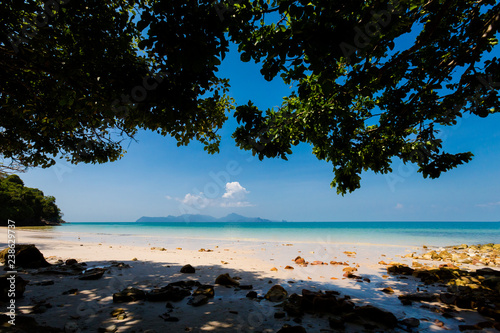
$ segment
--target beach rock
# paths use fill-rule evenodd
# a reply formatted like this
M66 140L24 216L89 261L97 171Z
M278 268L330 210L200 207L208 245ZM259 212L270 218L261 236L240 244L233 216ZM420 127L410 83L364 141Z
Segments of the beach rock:
M127 316L125 312L125 309L121 308L117 308L113 310L112 310L110 314L113 317L117 318L119 320L123 320L128 317Z
M184 265L179 272L188 274L195 273L195 271L196 271L194 267L189 264L186 265Z
M28 268L35 268L46 267L51 266L45 259L42 253L37 249L35 245L31 244L27 245L17 244L15 248L15 265L19 267ZM9 249L11 248L6 248L0 252L0 263L4 264L8 263Z
M437 301L439 300L439 296L435 294L429 293L414 293L412 294L408 294L400 295L399 294L398 299L403 300L415 301L420 302L432 302Z
M420 324L420 320L416 318L406 318L401 321L401 324L409 328L415 328L419 326Z
M495 270L491 268L480 268L482 269L477 269L475 273L478 275L486 276L490 275L500 277L500 270Z
M414 271L415 270L405 265L395 265L387 267L387 272L390 273L404 275L412 275L412 274Z
M170 315L169 313L165 313L158 316L164 320L164 321L169 322L178 322L180 318L171 316Z
M394 290L390 287L385 287L387 288L383 288L382 291L383 292L389 294L393 294L394 292Z
M77 278L80 280L95 280L100 279L103 275L105 273L106 269L102 268L96 268L88 270L87 271Z
M439 259L439 256L436 251L433 250L433 251L428 252L422 255L422 258L428 260Z
M500 322L500 308L498 305L494 308L489 306L481 306L477 308L478 313L484 316L492 318L495 320Z
M283 303L283 309L289 316L294 317L300 317L304 315L304 312L301 307L301 298L300 296L296 294L292 294L289 299ZM294 297L298 297L300 299L294 299Z
M441 321L437 319L435 319L434 322L435 325L442 328L446 326L445 325L444 322Z
M280 302L285 301L288 295L287 291L281 286L279 285L274 285L274 286L270 288L270 290L266 293L265 298L266 299L272 302Z
M239 286L239 282L236 280L230 277L231 276L227 273L219 275L216 279L215 281L215 285L216 284L227 286Z
M353 313L359 317L365 320L369 320L370 321L386 327L392 328L397 327L398 321L394 314L390 312L386 311L370 305L363 306L354 308Z
M399 301L400 299L402 305L405 306L410 306L412 305L412 301L408 299L404 298L399 298Z
M45 281L41 281L33 284L33 285L38 286L44 286L53 285L54 283L54 281L52 280L43 280Z
M253 285L241 285L240 284L239 289L244 290L249 290L253 289Z
M193 292L193 296L202 295L204 295L210 298L212 298L215 296L214 287L210 285L202 285L198 287L198 289Z
M285 317L286 315L286 313L284 312L275 312L274 314L274 318L277 319L281 319Z
M53 308L51 304L46 302L47 301L41 301L39 302L38 302L33 306L31 310L31 314L40 314L45 313L49 308Z
M191 290L194 287L199 287L202 285L199 281L187 280L180 280L182 281L173 282L168 284L167 286L181 287L182 288Z
M492 289L493 290L497 290L495 291L500 292L500 277L498 276L487 276L481 283L481 284Z
M424 265L416 261L413 261L412 263L412 267L414 267L419 268L424 266Z
M208 303L209 299L210 298L206 295L204 294L198 294L192 298L188 304L189 304L196 307L196 306L200 306Z
M348 266L349 264L347 262L335 261L330 261L330 265L341 265Z
M113 324L112 325L104 326L98 328L98 331L99 333L114 332L117 330L117 326Z
M345 328L345 324L343 320L340 318L330 317L329 320L329 324L330 328L338 330L342 330Z
M0 314L0 332L25 333L60 333L64 332L62 329L54 327L39 325L33 317L24 315L17 314L15 318L15 326L8 322L12 319L8 315Z
M304 327L300 326L291 326L287 324L285 324L281 329L276 332L279 333L307 333L307 332Z
M65 261L65 265L73 265L78 263L76 259L68 259Z
M354 310L355 305L353 302L348 299L344 298L344 299L339 300L340 306L340 311L346 313L352 312L353 308Z
M70 289L66 291L63 292L62 295L76 295L78 294L78 290L77 288L73 288L71 289Z
M284 269L288 270L292 270L295 268L293 267L288 265L284 267Z
M251 291L247 293L246 296L248 298L257 298L258 296L257 292L253 291Z
M119 269L126 268L131 268L131 266L122 262L112 261L111 263L111 267L115 267Z
M52 265L54 266L40 268L35 272L31 274L38 275L77 275L81 274L82 270L82 268L78 265L64 266L60 266Z
M326 313L335 314L340 312L341 306L334 295L321 294L314 297L312 301L313 309L314 313Z
M307 265L307 263L304 258L300 257L302 256L298 256L293 260L296 264L301 265Z
M274 271L275 272L279 270L275 267L274 267L270 269L270 271Z
M328 265L328 264L321 261L313 261L313 262L309 264L311 265Z
M358 270L357 269L356 267L348 267L350 266L343 268L343 271L347 273L351 273Z
M175 285L170 284L165 287L152 289L153 290L145 295L146 299L151 302L166 301L170 301L177 302L182 300L186 297L191 295L191 292L189 288L180 287Z
M16 274L6 274L0 276L0 300L9 301L12 297L11 293L14 291L16 299L23 297L24 291L25 293L25 288L29 281L24 280L22 277Z
M136 288L130 287L128 287L120 292L116 293L113 294L113 303L131 302L139 300L142 300L146 298L146 296L145 292Z

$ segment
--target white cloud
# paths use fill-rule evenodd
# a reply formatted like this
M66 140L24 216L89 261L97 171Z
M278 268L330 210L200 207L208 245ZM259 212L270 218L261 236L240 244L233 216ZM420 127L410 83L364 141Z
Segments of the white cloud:
M205 208L211 205L211 200L205 197L203 193L196 195L189 193L185 195L184 199L180 200L183 203L187 205L196 207L201 208Z
M223 194L222 198L229 199L236 199L236 200L244 198L247 193L250 193L245 188L241 186L239 182L231 182L225 184L226 192Z
M238 182L228 182L225 186L225 193L221 197L211 198L207 198L203 192L196 194L189 193L184 196L184 198L172 198L170 195L165 197L170 200L174 199L184 204L198 209L202 209L210 206L213 207L248 207L253 206L251 203L245 200L246 196L250 192Z
M397 203L395 207L395 209L403 209L404 207L404 205L400 203Z
M250 207L255 206L250 203L251 202L243 201L239 201L235 202L222 202L220 206L223 207Z
M483 204L476 204L477 207L489 207L500 206L500 201L496 202L492 202Z

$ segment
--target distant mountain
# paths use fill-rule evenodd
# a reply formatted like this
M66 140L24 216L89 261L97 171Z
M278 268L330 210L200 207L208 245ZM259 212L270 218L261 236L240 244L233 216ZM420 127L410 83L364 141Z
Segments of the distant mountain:
M136 222L272 222L271 220L259 218L260 217L254 218L247 217L237 214L233 213L221 218L217 218L210 216L206 215L194 214L186 214L179 216L174 216L170 215L166 217L148 217L144 216L138 219Z

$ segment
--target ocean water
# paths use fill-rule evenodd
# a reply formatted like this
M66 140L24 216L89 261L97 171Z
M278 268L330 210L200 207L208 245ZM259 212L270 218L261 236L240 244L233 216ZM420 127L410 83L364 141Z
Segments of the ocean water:
M283 222L261 223L205 223L201 222L147 223L126 222L118 223L88 223L80 222L66 224L52 228L48 232L63 240L73 240L77 237L87 241L99 241L100 237L113 238L116 242L143 244L170 238L181 239L204 239L237 241L265 241L319 243L378 244L419 246L423 245L434 246L445 246L461 244L469 244L500 243L500 222Z

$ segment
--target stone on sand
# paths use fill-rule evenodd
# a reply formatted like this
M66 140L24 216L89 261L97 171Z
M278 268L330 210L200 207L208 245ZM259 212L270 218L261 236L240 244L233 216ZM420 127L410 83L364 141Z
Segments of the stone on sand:
M128 287L120 292L116 293L113 294L113 302L116 303L127 302L131 302L145 299L146 295L144 291L132 287Z
M20 267L27 268L37 268L51 266L45 259L42 253L37 249L35 245L31 244L26 245L20 244L16 244L15 251L15 265ZM0 263L4 264L8 264L8 260L9 252L10 248L6 248L0 252Z
M9 296L10 294L10 290L11 284L14 280L15 290L15 298L19 298L23 296L25 288L29 281L24 280L22 277L16 274L6 274L1 276L0 277L0 300L8 301L13 297Z
M216 278L215 283L216 284L227 286L239 286L239 282L236 280L230 277L229 273L225 273L220 275Z
M274 285L274 286L270 288L270 290L266 293L265 298L266 299L272 302L280 302L285 301L288 295L287 291L281 286L279 285Z
M192 265L188 264L186 265L185 265L181 268L180 272L183 273L190 274L195 273L196 270L195 269Z

